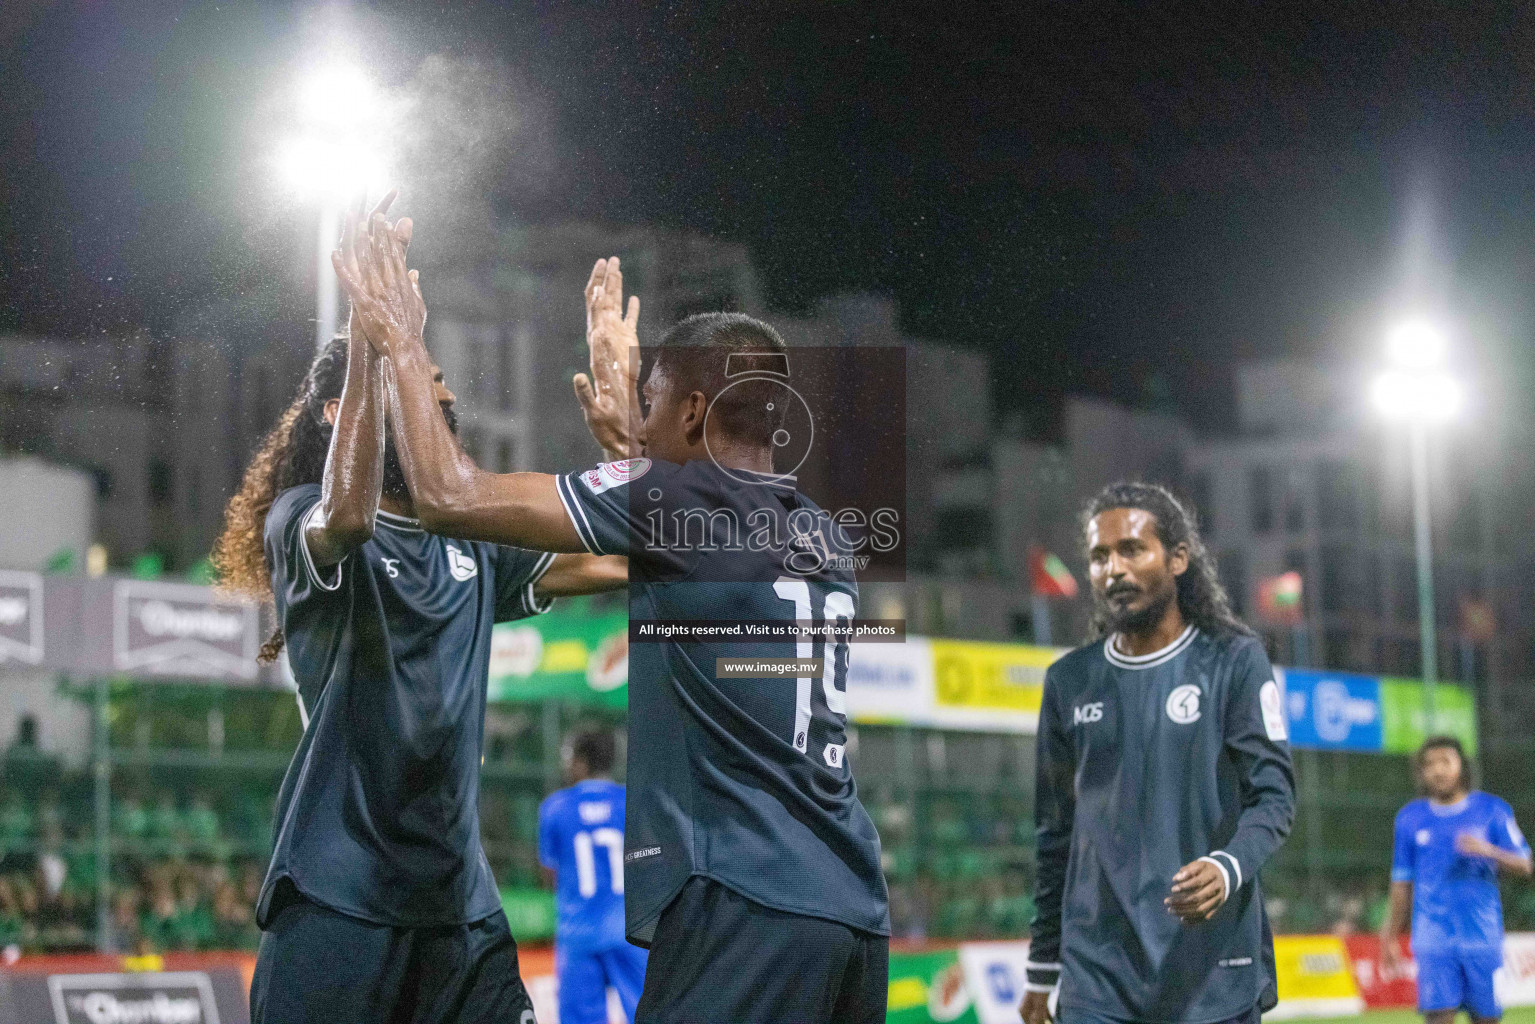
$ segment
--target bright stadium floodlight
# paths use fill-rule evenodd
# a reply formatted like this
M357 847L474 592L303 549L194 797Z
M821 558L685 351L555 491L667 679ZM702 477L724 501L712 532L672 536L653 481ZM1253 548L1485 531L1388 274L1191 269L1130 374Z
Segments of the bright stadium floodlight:
M1464 397L1459 381L1443 375L1392 369L1381 373L1371 386L1371 398L1378 411L1389 419L1405 421L1418 420L1437 423L1452 419L1461 409Z
M1430 515L1428 441L1429 428L1455 418L1466 401L1461 383L1444 370L1447 347L1443 333L1426 320L1406 320L1388 332L1386 348L1390 367L1379 374L1370 387L1370 397L1379 412L1388 419L1406 424L1409 431L1419 616L1420 654L1423 679L1424 735L1435 732L1435 689L1437 673L1437 647Z
M1395 327L1387 337L1388 356L1393 364L1403 368L1423 371L1438 367L1442 362L1446 352L1446 346L1443 334L1427 321L1415 319L1403 322Z
M341 209L362 193L377 195L389 187L388 167L377 146L386 105L381 94L360 67L340 60L319 65L296 89L295 113L301 132L277 148L275 156L276 171L295 195L318 203L316 348L321 350L335 334L337 323L337 285L329 257L338 237Z

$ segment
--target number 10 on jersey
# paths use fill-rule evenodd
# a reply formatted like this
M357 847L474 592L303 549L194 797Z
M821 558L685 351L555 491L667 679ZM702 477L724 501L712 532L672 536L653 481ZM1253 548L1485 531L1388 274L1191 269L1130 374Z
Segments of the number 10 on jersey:
M813 606L814 593L806 580L782 575L773 586L779 599L794 603L796 619L802 622L821 620L829 624L846 622L850 626L856 614L853 596L845 591L832 589L825 591L819 616ZM821 680L824 699L829 711L845 720L847 712L845 690L838 689L836 683L837 667L848 664L848 640L839 637L829 645L825 653ZM812 718L812 677L801 677L796 680L795 718L792 739L795 749L803 753L808 749L809 729ZM842 745L829 743L824 759L830 767L841 767ZM813 638L801 638L796 641L796 657L806 659L813 657Z

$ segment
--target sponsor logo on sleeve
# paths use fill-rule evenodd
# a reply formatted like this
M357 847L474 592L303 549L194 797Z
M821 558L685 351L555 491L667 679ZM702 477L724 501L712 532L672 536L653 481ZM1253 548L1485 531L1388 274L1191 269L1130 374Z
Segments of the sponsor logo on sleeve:
M651 459L638 457L609 463L603 463L593 469L581 474L581 480L593 494L600 494L614 487L629 483L645 475L651 467Z
M1259 696L1261 712L1266 734L1271 741L1278 742L1285 741L1287 737L1285 718L1278 686L1274 679L1264 683L1260 689Z

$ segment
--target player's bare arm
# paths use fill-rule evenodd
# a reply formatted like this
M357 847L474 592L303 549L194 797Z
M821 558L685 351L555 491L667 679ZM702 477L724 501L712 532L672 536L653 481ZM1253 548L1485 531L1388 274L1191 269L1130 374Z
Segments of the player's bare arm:
M1198 859L1182 867L1174 876L1169 896L1163 901L1168 911L1187 923L1203 921L1212 917L1228 897L1227 883L1221 870L1212 860Z
M584 291L590 375L577 373L572 381L589 429L610 462L637 456L638 412L637 389L638 351L637 326L640 304L639 296L630 296L625 313L619 257L597 260Z
M1048 1008L1049 993L1030 991L1025 994L1020 1009L1023 1024L1049 1024L1053 1019Z
M417 515L425 528L435 533L556 552L581 552L585 550L559 499L553 475L532 473L492 474L481 470L460 446L442 416L432 383L432 364L422 334L427 313L416 272L407 269L401 235L409 239L409 223L398 232L350 230L343 235L343 248L331 255L338 277L357 309L370 342L386 353L384 375L400 461Z
M538 598L581 596L623 588L628 584L628 558L621 556L605 556L565 553L557 556L534 587L534 596Z
M319 511L308 521L304 539L317 566L333 565L370 538L381 494L386 407L382 375L382 359L366 340L358 312L354 305L350 316L347 370L342 395L336 404L326 406L326 416L334 425L324 471ZM381 201L372 214L381 222L394 198L393 191ZM355 232L361 222L358 215L348 218L344 231Z
M1498 868L1517 875L1528 876L1535 872L1535 866L1529 856L1502 849L1483 837L1470 833L1461 833L1456 840L1456 848L1459 853L1469 856L1481 857L1493 861Z
M1401 960L1398 943L1411 909L1413 884L1409 881L1392 881L1389 886L1387 907L1380 931L1381 960L1384 967L1394 970L1400 966Z

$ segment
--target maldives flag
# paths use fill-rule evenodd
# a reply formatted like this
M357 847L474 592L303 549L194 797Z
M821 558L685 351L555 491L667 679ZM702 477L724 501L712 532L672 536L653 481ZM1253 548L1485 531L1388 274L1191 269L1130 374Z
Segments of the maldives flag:
M1029 562L1032 590L1036 596L1074 599L1078 593L1078 586L1074 577L1063 561L1057 556L1036 545L1029 549Z

